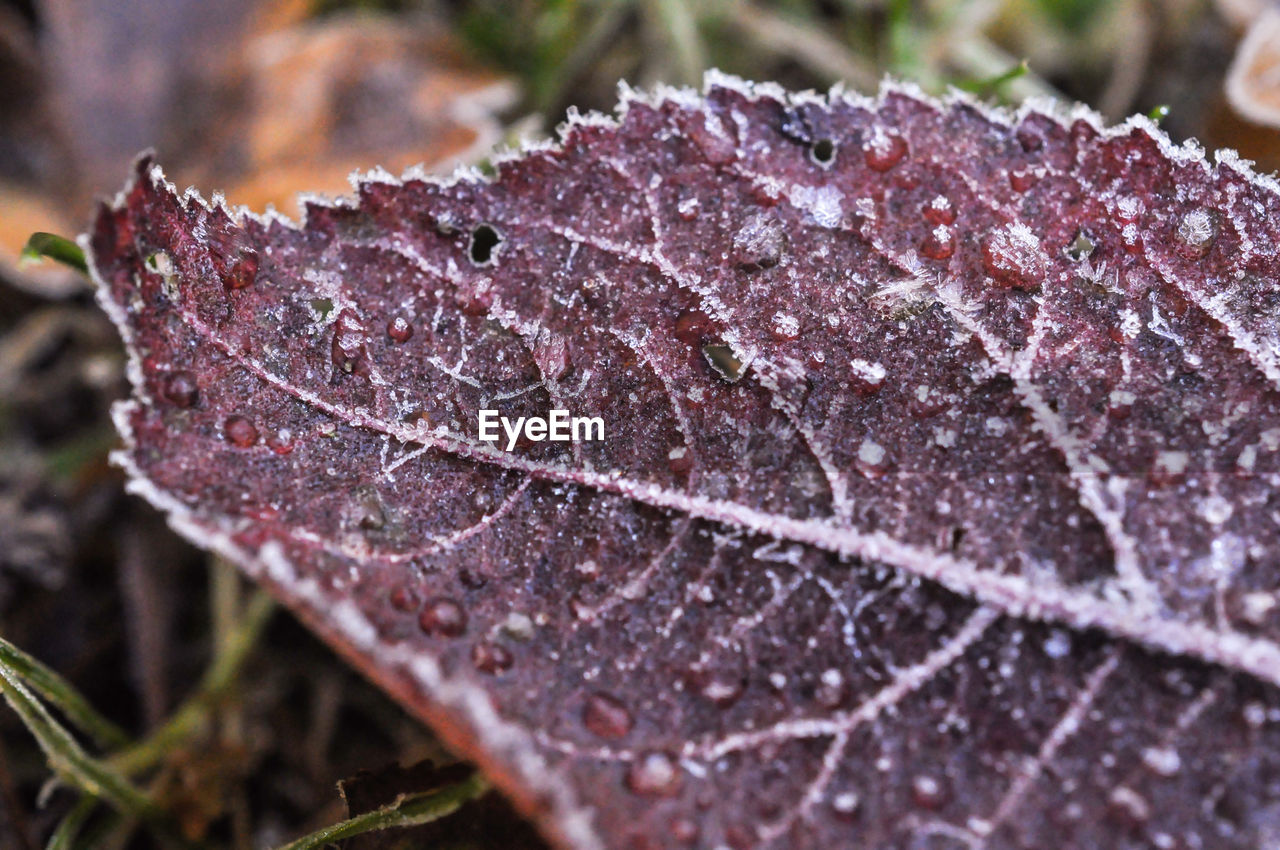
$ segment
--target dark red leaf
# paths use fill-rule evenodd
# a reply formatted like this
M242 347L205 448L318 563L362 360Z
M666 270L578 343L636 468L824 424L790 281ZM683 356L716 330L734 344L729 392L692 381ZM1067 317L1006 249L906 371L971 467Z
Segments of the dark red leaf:
M1089 112L1007 114L889 86L878 99L792 95L715 76L705 93L627 94L621 118L573 118L560 143L499 162L494 180L367 177L352 201L310 205L303 227L178 196L147 159L126 191L96 218L88 242L102 297L132 351L135 398L117 410L132 482L184 535L239 562L349 658L482 766L559 847L1258 847L1280 836L1280 331L1280 192L1233 159L1176 147L1143 118L1108 130ZM487 406L516 417L561 408L605 420L603 442L479 443L476 417Z

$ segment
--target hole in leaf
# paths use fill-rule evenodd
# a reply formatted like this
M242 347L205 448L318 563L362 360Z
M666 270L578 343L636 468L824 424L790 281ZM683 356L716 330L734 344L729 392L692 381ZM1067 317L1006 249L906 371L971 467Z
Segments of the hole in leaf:
M326 320L334 308L334 303L331 299L325 298L318 298L310 300L310 305L312 309L317 315L320 321Z
M833 163L835 156L835 144L833 140L829 138L821 138L815 140L810 151L811 158L817 164L823 167L828 167Z
M702 347L703 354L707 361L720 377L726 381L732 383L740 379L744 371L743 363L735 354L730 346L722 344L707 344Z
M489 264L493 261L495 251L502 241L500 234L491 226L487 224L482 224L473 231L469 251L472 262L481 266Z
M1069 244L1065 250L1066 256L1074 262L1080 262L1089 258L1095 250L1096 244L1082 228L1077 234L1074 240Z

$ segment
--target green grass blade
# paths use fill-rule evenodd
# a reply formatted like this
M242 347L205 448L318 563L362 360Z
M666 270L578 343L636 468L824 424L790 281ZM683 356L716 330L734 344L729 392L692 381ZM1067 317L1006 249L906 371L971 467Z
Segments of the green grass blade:
M47 842L45 850L73 850L77 845L77 840L84 826L98 804L98 800L90 796L83 796L63 818Z
M57 673L6 640L0 637L0 671L7 670L15 677L24 682L49 703L58 708L70 723L88 735L97 743L108 750L129 745L130 736L118 726L103 716L68 682Z
M89 795L103 799L125 813L147 820L156 820L162 814L149 797L114 770L85 753L73 736L53 718L45 707L14 673L6 667L0 666L0 691L34 737L44 753L51 769L60 780Z
M425 824L450 815L466 803L481 796L489 790L489 784L478 773L454 785L444 789L416 794L404 795L389 805L319 830L283 846L278 850L317 850L330 843L372 831Z
M86 259L83 251L74 241L55 234L44 232L37 232L32 234L22 252L22 259L26 261L36 261L46 258L59 262L84 274L88 272Z

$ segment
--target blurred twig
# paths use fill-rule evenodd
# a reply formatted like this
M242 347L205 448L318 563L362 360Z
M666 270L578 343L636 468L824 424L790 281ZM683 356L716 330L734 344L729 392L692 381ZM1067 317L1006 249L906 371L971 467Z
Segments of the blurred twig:
M840 40L809 24L797 23L758 5L744 2L734 2L728 7L729 22L766 52L791 59L808 68L820 77L843 81L853 88L875 89L880 76L873 64L859 56Z

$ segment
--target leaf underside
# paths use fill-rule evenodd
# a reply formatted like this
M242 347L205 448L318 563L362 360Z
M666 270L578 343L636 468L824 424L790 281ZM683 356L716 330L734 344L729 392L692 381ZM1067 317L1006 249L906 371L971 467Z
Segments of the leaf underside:
M178 195L146 157L117 201L100 209L87 239L93 273L131 352L134 397L116 410L132 484L192 540L232 557L369 675L475 759L559 847L1258 847L1280 837L1280 486L1279 192L1233 159L1175 147L1145 119L1107 130L1090 113L1027 107L1014 116L889 85L878 98L795 95L714 75L704 92L627 93L618 118L573 118L560 141L499 162L494 179L367 176L349 201L310 203L302 226ZM604 441L478 443L476 417L487 407L513 418L560 409L605 420Z

